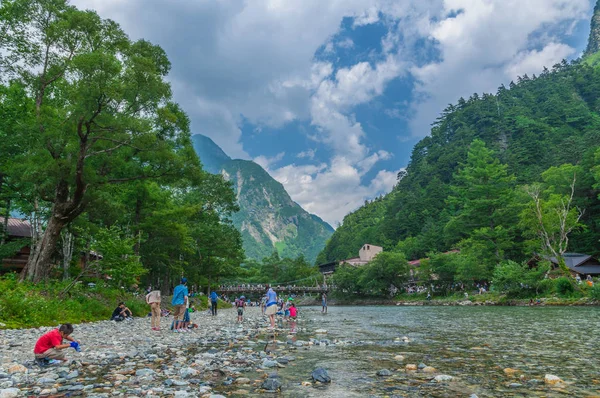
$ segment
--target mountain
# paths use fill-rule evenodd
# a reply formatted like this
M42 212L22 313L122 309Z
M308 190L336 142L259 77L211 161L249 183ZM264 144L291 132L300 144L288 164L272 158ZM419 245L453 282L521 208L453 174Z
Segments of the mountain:
M205 169L212 174L220 173L233 184L240 209L232 218L235 226L241 232L246 256L251 259L260 260L272 254L276 249L280 256L294 258L302 255L312 264L333 232L333 228L318 217L307 212L292 200L282 185L270 176L260 165L248 160L232 159L208 137L198 134L192 137L193 145Z
M492 151L495 161L506 166L507 173L514 177L514 196L523 194L522 186L543 181L543 173L551 168L566 164L578 165L582 172L576 176L578 187L574 195L574 204L586 211L581 220L584 227L573 232L569 237L569 250L596 255L600 254L600 201L598 197L600 193L600 65L594 61L600 54L596 52L572 63L562 62L536 76L522 76L508 87L500 86L496 94L475 95L447 107L434 123L430 134L415 145L406 172L399 176L399 180L392 192L346 216L318 258L322 262L338 260L358 251L367 238L369 243L404 252L409 259L423 258L432 252L442 252L464 245L465 231L453 231L451 221L461 214L461 205L456 198L466 191L458 192L464 185L464 173L461 181L459 173L469 161L468 154L474 140L480 140ZM513 250L509 258L523 259L530 253L524 244L527 237L516 219L503 230L514 234L513 244L504 250ZM590 42L594 44L596 31L593 26ZM594 18L599 18L598 6Z
M585 54L589 56L600 51L600 0L598 0L594 9L594 14L592 18L591 23L590 34Z

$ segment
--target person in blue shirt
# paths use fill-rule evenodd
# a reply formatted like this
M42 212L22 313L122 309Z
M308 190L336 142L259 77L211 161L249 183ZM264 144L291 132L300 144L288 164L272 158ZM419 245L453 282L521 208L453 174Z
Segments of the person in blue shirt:
M212 291L210 295L211 303L211 312L212 316L216 316L217 314L217 308L218 296L216 292L214 291Z
M188 295L187 282L187 278L183 277L180 284L174 288L173 295L172 304L174 307L174 311L173 313L174 319L172 327L173 331L180 333L184 331L183 326L183 320L185 312L186 305L185 305Z
M275 328L275 317L278 308L277 303L277 295L275 291L270 286L266 295L267 297L265 314L269 316L272 330Z

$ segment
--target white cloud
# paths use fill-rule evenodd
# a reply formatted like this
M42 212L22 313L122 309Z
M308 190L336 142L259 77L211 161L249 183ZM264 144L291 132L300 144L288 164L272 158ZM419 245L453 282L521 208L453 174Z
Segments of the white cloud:
M253 159L253 161L261 166L266 170L270 169L271 166L279 162L284 158L285 152L281 152L276 155L272 157L267 157L262 155L257 157Z
M511 80L517 75L540 73L544 65L550 67L563 58L574 53L574 49L558 42L552 33L554 29L589 16L589 0L486 0L444 0L444 11L447 15L452 12L461 11L458 15L430 24L428 37L435 41L441 57L441 61L413 67L412 72L418 83L414 96L422 100L413 104L414 117L411 123L413 135L422 136L429 134L430 124L448 103L455 103L461 95L466 98L476 92L495 92L498 86ZM541 50L530 50L532 46L541 47ZM542 29L545 34L538 34Z
M352 39L348 38L344 38L346 39L341 40L336 43L336 46L345 49L351 49L353 46L354 48L354 43Z
M507 76L514 80L519 76L538 74L545 66L549 69L560 60L566 59L575 53L575 49L567 45L560 43L550 43L540 51L536 50L522 51L510 62L505 69Z
M398 171L392 172L383 170L379 171L374 179L367 185L361 185L361 179L365 174L342 157L335 157L330 164L310 165L304 166L288 165L275 170L270 170L271 175L284 185L289 194L309 212L317 214L330 224L336 226L346 214L355 210L363 204L365 200L370 199L390 191L396 183L396 176ZM332 195L336 199L332 201Z
M310 160L314 159L316 153L316 149L308 149L310 150L303 151L297 154L296 157L301 159L303 158L310 159Z
M396 172L380 170L372 181L364 181L365 176L379 161L390 159L390 153L370 147L368 133L354 114L356 105L365 104L384 93L390 82L409 73L417 80L411 104L403 104L400 109L382 109L388 117L409 119L413 136L428 135L430 124L447 104L476 92L495 91L498 86L518 75L538 73L544 65L550 66L575 51L552 33L559 28L572 29L575 22L590 15L590 0L244 0L177 2L162 0L72 0L75 5L97 9L102 16L114 19L134 38L143 37L164 47L174 65L170 78L176 99L190 115L193 132L208 135L232 157L250 158L240 143L242 124L248 122L259 133L263 127L278 128L293 121L309 121L317 130L309 137L326 145L333 153L331 161L314 165L274 167L283 158L258 156L257 160L285 185L292 198L308 210L334 223L368 199L392 188ZM354 64L340 67L338 61L326 62L314 58L316 51L322 49L333 60L339 48L351 53L357 47L347 35L338 35L345 17L353 18L352 30L376 22L388 30L381 40L381 53L370 52ZM315 150L305 150L296 157L314 160ZM436 51L440 56L432 63L430 54Z

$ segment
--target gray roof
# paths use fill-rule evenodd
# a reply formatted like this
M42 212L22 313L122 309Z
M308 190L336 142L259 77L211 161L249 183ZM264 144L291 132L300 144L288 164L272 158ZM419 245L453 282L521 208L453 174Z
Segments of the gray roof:
M12 217L8 219L8 235L15 237L31 237L31 226L29 221L23 219L13 218Z
M577 273L582 274L600 274L600 262L598 261L590 255L583 254L579 253L564 253L563 258L568 268ZM558 264L556 257L547 257L553 264ZM586 264L587 262L591 262L591 264Z

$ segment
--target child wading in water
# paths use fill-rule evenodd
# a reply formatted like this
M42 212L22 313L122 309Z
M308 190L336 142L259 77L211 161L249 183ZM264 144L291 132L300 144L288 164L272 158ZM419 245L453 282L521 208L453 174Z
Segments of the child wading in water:
M69 336L73 333L73 326L69 323L61 325L58 329L54 329L41 336L36 343L34 348L35 360L38 365L45 366L54 363L57 361L66 361L65 355L62 350L71 347L80 352L79 342ZM63 338L71 342L67 344L62 343Z
M297 316L297 307L296 309L295 303L291 303L291 305L289 309L289 315L290 319L295 320L296 320Z
M243 317L244 309L246 305L245 298L244 296L241 296L239 300L236 300L235 304L237 308L237 320L239 323L243 322Z

